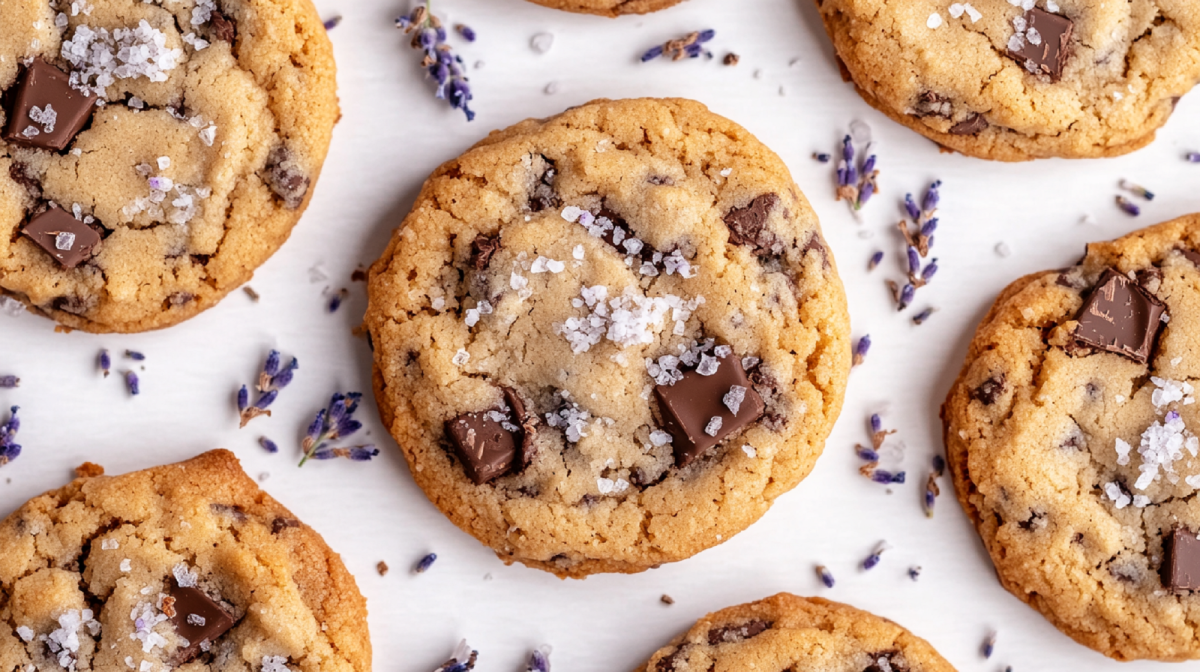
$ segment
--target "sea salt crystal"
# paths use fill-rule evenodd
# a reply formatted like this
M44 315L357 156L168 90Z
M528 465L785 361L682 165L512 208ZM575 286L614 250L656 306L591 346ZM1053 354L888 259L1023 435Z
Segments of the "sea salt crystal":
M964 5L957 3L953 3L948 7L948 12L952 18L960 18L964 14L965 10Z
M23 641L28 642L32 640L34 636L34 631L30 628L24 625L16 627L16 632Z
M1140 474L1134 486L1139 490L1144 490L1149 487L1162 471L1168 474L1174 474L1173 463L1182 458L1186 439L1184 423L1177 412L1172 411L1168 413L1162 422L1155 422L1143 432L1138 450L1143 462L1139 467Z
M1042 43L1042 39L1039 31L1035 28L1030 27L1026 34L1026 38L1030 44L1037 46Z
M731 168L725 168L720 171L720 175L723 177L729 177L732 173L733 169Z
M30 125L25 128L21 133L24 137L28 138L32 138L38 136L42 132L34 126Z
M652 444L656 447L660 447L669 443L672 443L673 439L672 435L664 431L656 430L650 433L649 437Z
M1018 52L1024 48L1025 44L1025 38L1020 34L1014 34L1008 40L1007 47L1010 52Z
M120 564L120 570L123 572L131 572L131 559L123 559Z
M162 156L157 159L157 165L160 170L164 170L171 166L171 159L166 156Z
M1151 503L1151 499L1147 496L1138 494L1133 496L1132 501L1133 505L1137 508L1144 508Z
M719 358L722 359L729 357L732 353L732 347L728 345L722 345L714 347L714 355Z
M178 563L173 567L172 572L175 579L178 585L183 588L192 587L196 585L198 578L197 574L189 569L185 563Z
M720 416L713 416L707 424L704 431L710 436L716 436L722 427L723 421Z
M57 119L57 113L53 108L51 104L47 103L44 109L34 106L30 109L28 117L36 123L42 124L44 132L49 134L54 131Z
M701 356L701 360L696 370L697 373L704 376L709 376L713 375L718 371L720 363L717 358L706 354Z
M68 251L72 249L76 239L76 234L69 232L60 232L56 235L55 242L56 249L64 251Z
M964 7L968 15L971 19L973 24L982 19L983 16L981 12L976 9L967 2Z
M584 248L582 244L579 244L574 247L573 252L573 258L576 260L583 260L585 257L585 253Z
M1130 496L1124 493L1116 483L1111 482L1104 485L1105 492L1114 503L1117 509L1122 509L1130 504L1132 500Z
M756 366L760 363L760 359L752 356L748 356L741 359L743 360L741 362L744 370L750 370Z
M191 613L187 615L186 621L190 624L196 626L204 626L206 622L206 619L198 614Z
M291 672L290 668L285 664L287 659L281 656L263 656L262 663L261 672Z
M210 147L213 146L215 140L217 129L217 125L210 125L199 132L198 136L205 145Z
M756 449L747 444L742 446L742 449L749 458L756 458L757 454Z
M738 414L741 405L745 398L747 388L742 386L732 385L728 393L724 394L723 401L724 405L736 416Z
M927 22L927 26L931 29L936 29L942 25L943 20L939 13L935 12L929 16Z
M466 364L470 358L470 353L463 349L459 349L451 360L453 364L460 367Z
M600 494L605 495L612 493L615 489L615 483L613 480L606 478L597 478L597 486Z
M431 307L435 310L440 311L444 309L446 302L443 297L434 297L431 302Z
M1130 461L1129 455L1132 450L1132 446L1124 440L1117 438L1115 442L1115 448L1118 456L1117 463L1119 465L1128 465Z
M472 327L476 325L480 318L480 311L476 308L466 310L464 321L467 327Z
M528 279L513 271L510 276L510 287L515 290L519 290L527 288L528 284Z

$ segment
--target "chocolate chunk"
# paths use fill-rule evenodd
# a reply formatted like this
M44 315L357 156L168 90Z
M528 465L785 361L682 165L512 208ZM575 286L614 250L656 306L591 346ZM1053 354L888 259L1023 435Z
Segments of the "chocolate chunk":
M756 254L763 255L771 252L771 248L777 245L777 238L767 227L767 221L771 212L779 201L778 194L769 193L758 196L745 207L732 209L722 218L730 232L729 243L754 248Z
M519 471L530 465L536 455L536 448L534 444L536 433L537 415L528 412L526 406L518 393L514 389L507 387L502 387L505 398L516 420L516 424L521 427L521 433Z
M445 429L466 474L475 484L480 485L506 474L518 466L518 471L532 461L533 419L526 415L524 404L514 392L506 388L504 392L509 407L482 412L465 413L445 423Z
M713 646L723 643L739 642L753 637L770 628L772 624L765 621L755 619L740 625L728 625L710 629L707 636L708 643Z
M1176 593L1190 592L1200 590L1200 541L1194 533L1182 527L1175 527L1163 541L1164 553L1160 572L1163 586Z
M236 25L219 11L212 11L210 22L213 36L222 41L232 44L236 36Z
M1027 28L1022 36L1021 47L1016 50L1008 49L1008 55L1026 66L1027 69L1048 75L1052 81L1057 81L1061 78L1066 62L1070 55L1070 40L1072 36L1074 23L1066 17L1049 13L1037 7L1024 13L1024 18ZM1030 39L1036 34L1036 39Z
M898 651L890 651L888 652L876 653L871 655L871 664L862 672L909 672L910 668L907 662Z
M655 387L655 395L660 406L663 429L671 434L677 467L685 467L710 448L762 417L766 407L759 394L753 389L737 356L731 355L717 359L719 366L713 375L704 375L694 370L684 373L683 378L672 385L659 385ZM725 400L735 385L744 391L736 416L730 409Z
M543 156L538 157L544 162L545 168L532 187L528 205L530 210L536 212L556 208L561 204L554 187L554 183L557 173L554 162Z
M937 116L949 118L952 112L952 105L949 99L931 91L925 91L919 95L913 107L914 112L918 116Z
M87 123L97 100L96 96L80 92L70 87L68 76L57 68L37 58L25 69L17 87L3 139L18 146L60 151L66 148Z
M1094 348L1122 355L1145 365L1150 358L1166 309L1159 300L1118 272L1110 268L1105 271L1097 285L1085 302L1077 318L1079 324L1072 335L1077 345Z
M101 241L99 234L89 226L59 207L53 207L33 217L22 229L21 233L33 241L59 262L65 268L74 268L90 257Z
M268 176L268 182L273 192L283 200L286 207L290 209L296 209L300 207L308 191L310 184L310 180L304 173L303 168L295 159L292 153L284 147L280 146L274 149L269 155L267 164Z
M481 271L487 268L492 256L501 246L499 237L491 237L480 234L476 236L471 245L471 265L477 271Z
M603 218L611 222L612 226L603 233L602 239L623 255L639 258L644 261L652 259L656 251L653 247L640 240L627 223L621 216L603 206L596 216L597 220ZM631 253L625 242L637 238L641 244L636 253Z
M982 115L978 114L973 114L972 116L952 126L949 132L955 135L975 135L989 127L989 125Z
M1177 248L1182 255L1200 269L1200 252L1195 251L1187 248Z
M234 626L236 620L202 591L194 587L182 587L173 579L169 592L174 601L174 615L170 617L177 634L188 642L187 646L182 647L174 653L173 660L177 666L190 660L207 647L203 642L211 643Z
M999 372L986 380L970 393L970 397L986 406L993 404L999 396L1003 394L1005 388L1006 374L1003 372Z
M689 646L685 645L678 649L671 654L659 660L655 667L656 672L674 672L678 663L686 657Z
M298 528L300 524L298 520L290 518L278 517L273 520L271 526L271 533L276 535L281 533L283 530L291 528Z
M35 175L31 173L28 165L15 161L10 164L9 171L10 178L19 185L23 187L32 199L40 201L43 197L43 192L40 183Z
M810 237L803 249L805 254L810 251L815 251L820 255L822 262L822 266L826 269L830 269L829 255L827 249L822 243L820 235L814 232Z

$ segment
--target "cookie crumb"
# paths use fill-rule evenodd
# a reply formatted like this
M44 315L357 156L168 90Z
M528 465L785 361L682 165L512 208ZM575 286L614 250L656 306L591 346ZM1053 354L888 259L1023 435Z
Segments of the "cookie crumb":
M668 605L672 605L676 602L671 596L667 594L663 594L659 600L664 604Z
M387 575L389 568L385 561L378 561L376 568L378 573L381 577Z
M256 303L260 301L260 296L252 287L248 286L244 286L243 291L250 299L252 301Z
M735 53L731 52L727 53L723 59L723 64L727 66L735 66L739 63L740 59L739 55Z

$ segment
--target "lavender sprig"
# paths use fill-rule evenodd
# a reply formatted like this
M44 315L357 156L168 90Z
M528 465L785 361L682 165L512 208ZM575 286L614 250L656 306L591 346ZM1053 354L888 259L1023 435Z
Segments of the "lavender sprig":
M940 494L940 489L936 481L943 475L946 464L944 458L940 455L936 455L933 459L933 468L927 479L924 495L923 506L926 516L932 518L934 514L934 510L936 499Z
M298 466L302 467L310 459L324 460L341 457L356 461L367 461L380 453L373 444L349 447L331 447L330 442L347 438L357 432L363 425L352 416L358 407L362 394L357 392L344 393L334 393L328 407L319 411L310 425L301 444L304 455Z
M455 648L450 659L437 668L434 672L468 672L474 669L478 656L478 652L470 647L464 638Z
M880 171L876 168L877 158L874 154L867 155L860 165L855 162L856 152L851 135L847 134L843 139L841 157L836 168L837 186L835 191L836 201L846 200L855 212L860 210L878 190L877 180Z
M236 400L240 421L239 428L244 427L253 419L262 415L271 416L270 406L277 398L280 391L290 384L298 367L298 360L293 357L290 363L283 367L280 351L270 350L258 378L256 388L259 394L253 404L250 404L249 390L245 384L237 391Z
M11 406L10 411L10 417L6 422L0 425L0 468L14 460L20 455L22 448L19 444L15 443L15 439L20 427L20 421L17 414L19 406Z
M870 334L863 336L854 346L852 352L852 367L863 364L872 344Z
M526 672L550 672L550 666L548 654L541 649L536 649L531 652L529 660L526 668Z
M428 0L424 5L416 7L409 15L398 17L394 24L406 34L412 33L411 48L425 52L421 65L436 83L435 98L447 100L453 109L461 109L469 122L475 118L475 112L468 107L473 97L465 72L465 66L461 57L453 53L452 48L446 43L447 33L442 23L430 10Z
M879 451L889 434L893 434L896 430L884 430L882 426L882 418L877 414L872 414L869 419L872 447L865 447L860 444L855 446L856 454L864 463L859 470L862 475L876 483L885 484L903 484L906 479L906 472L902 471L894 472L878 468L880 457Z
M0 389L13 389L19 387L20 382L20 378L14 375L4 375L0 377Z
M890 279L885 282L893 294L898 311L902 311L912 304L917 290L930 282L938 271L937 258L932 259L927 265L923 263L933 245L935 233L938 227L937 208L940 201L940 192L941 180L931 183L919 206L912 194L906 194L903 205L907 218L898 222L897 227L901 233L906 244L905 253L907 282L902 286ZM925 314L917 325L929 316Z
M416 574L421 574L427 571L434 563L438 557L436 553L429 553L421 558L414 566L412 571Z
M827 588L833 588L835 584L835 578L825 565L818 565L816 568L816 572L823 585Z
M683 37L667 41L661 45L657 45L644 52L640 58L641 62L646 62L661 57L666 57L676 61L686 58L694 58L704 55L711 58L712 54L703 45L715 38L715 30L711 29L700 31L695 31Z

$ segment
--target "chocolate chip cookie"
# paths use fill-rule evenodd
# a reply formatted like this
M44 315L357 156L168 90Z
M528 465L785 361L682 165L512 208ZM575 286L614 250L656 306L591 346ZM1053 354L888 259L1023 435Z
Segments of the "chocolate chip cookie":
M401 446L419 486L455 523L494 549L501 558L575 578L598 572L635 572L685 558L727 539L759 518L774 500L809 474L841 405L850 361L845 295L814 213L779 158L745 130L692 101L645 99L591 102L549 119L526 121L496 133L434 172L370 274L367 326L374 348L374 384L383 422Z
M684 0L529 0L530 2L551 8L572 12L593 14L610 17L615 17L632 14L646 14L670 7Z
M1028 275L1005 289L977 330L962 370L942 409L948 456L960 500L989 550L1002 584L1077 641L1113 658L1173 660L1200 658L1200 642L1195 635L1200 605L1200 505L1194 496L1200 485L1200 414L1194 401L1200 366L1195 350L1200 332L1200 215L1192 215L1108 242L1089 245L1084 259L1072 268Z
M265 672L370 671L372 662L364 601L337 554L330 550L318 534L257 488L230 452L219 449L180 463L109 478L93 463L81 466L73 483L32 499L0 523L0 670L65 671L261 670Z
M67 327L96 332L134 332L170 326L200 313L241 284L285 241L306 205L321 168L338 114L332 47L310 0L0 0L0 209L0 292Z
M1147 146L1170 116L1177 101L1200 79L1200 6L1192 2L1141 0L1114 3L1101 0L976 0L950 3L933 0L816 0L846 77L852 80L864 100L893 119L948 148L977 157L1012 162L1047 157L1083 158L1116 156Z
M807 598L781 593L760 601L728 608L705 616L686 633L655 653L641 670L645 672L681 672L715 670L751 670L793 672L954 672L954 668L925 641L890 621L846 605L819 598Z

